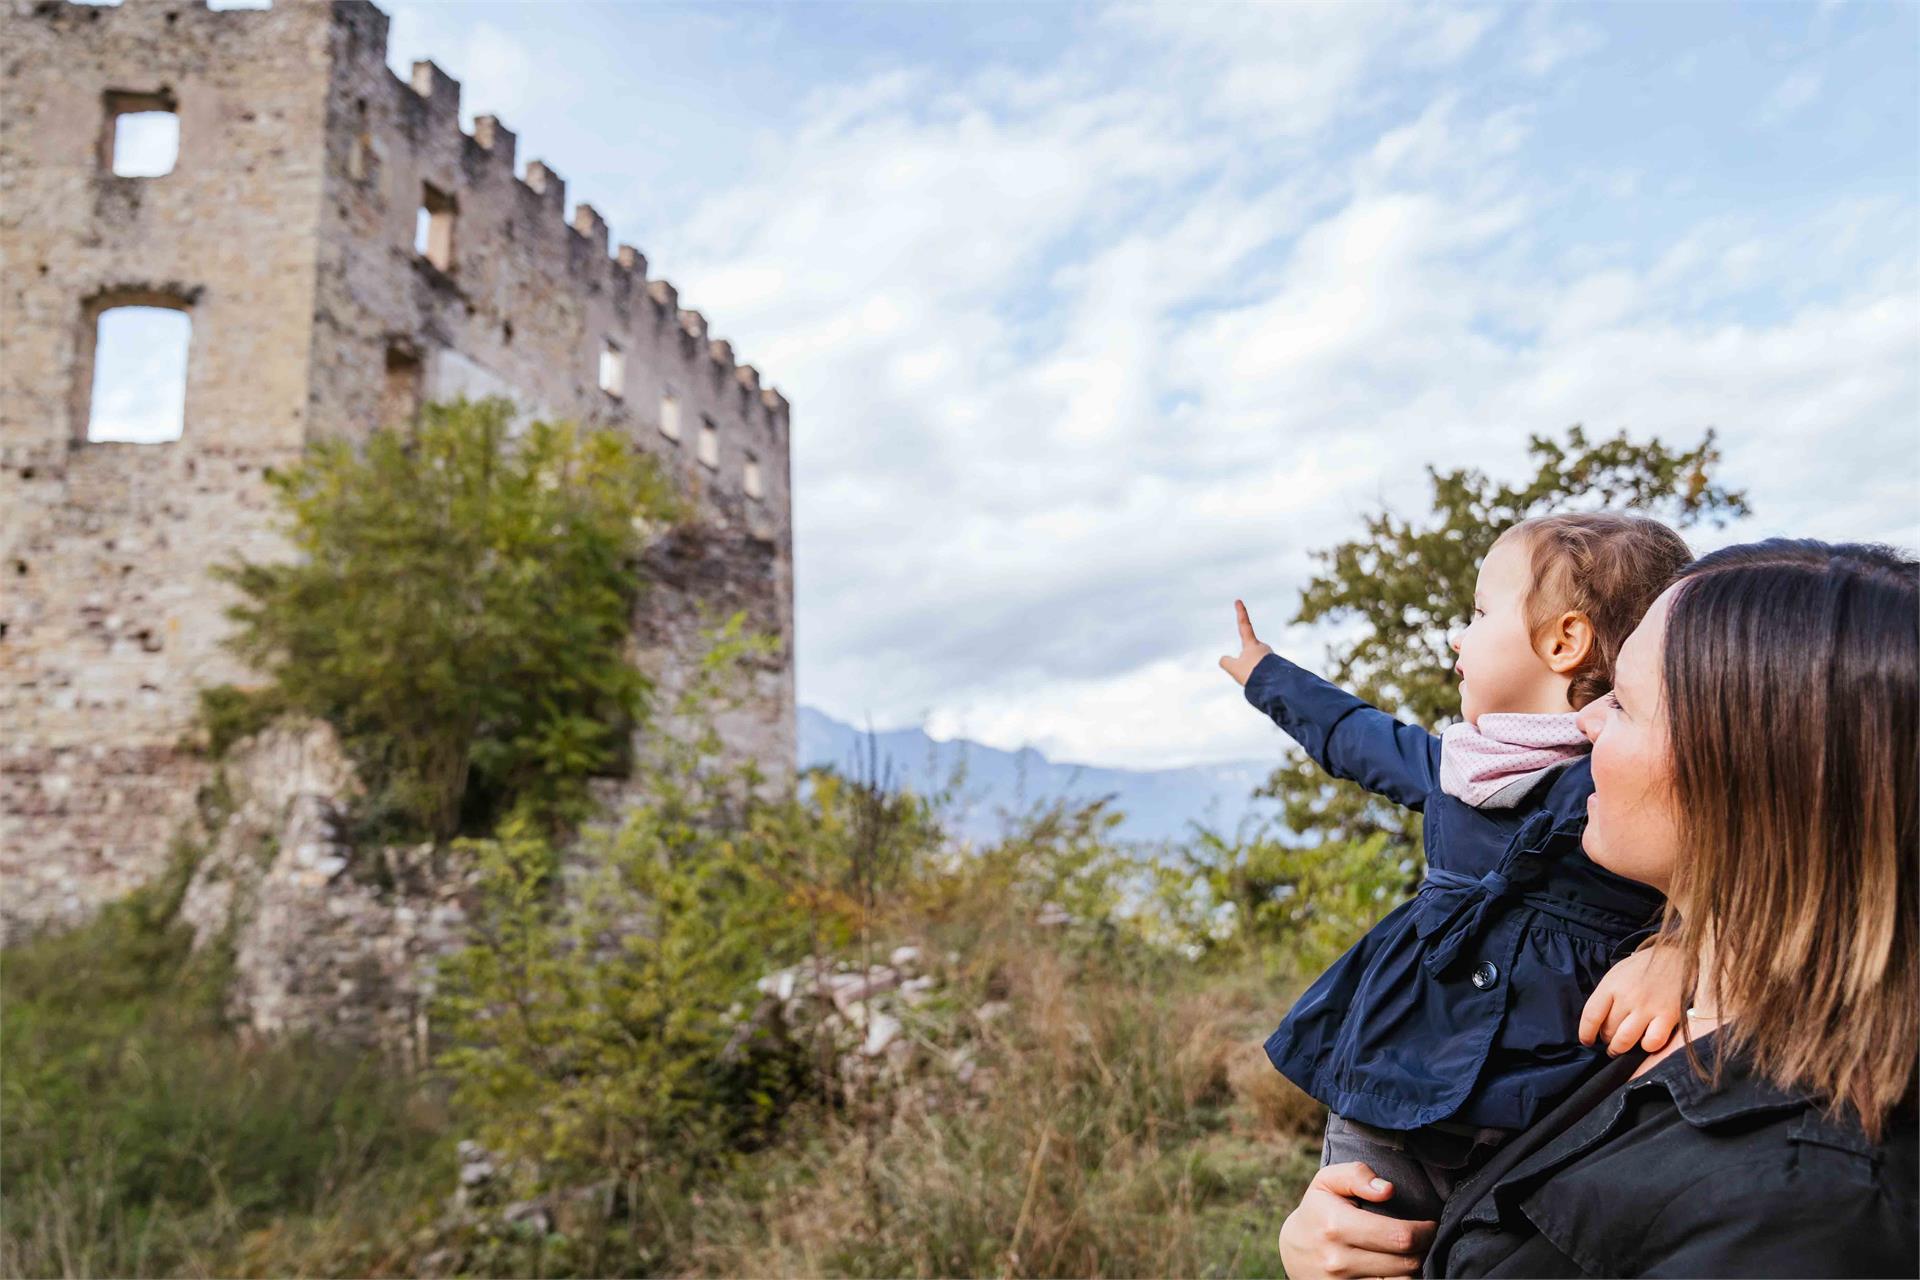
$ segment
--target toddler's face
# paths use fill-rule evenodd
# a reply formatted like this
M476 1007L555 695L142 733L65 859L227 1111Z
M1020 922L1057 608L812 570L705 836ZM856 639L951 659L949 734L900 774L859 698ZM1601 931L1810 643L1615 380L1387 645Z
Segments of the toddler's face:
M1472 621L1464 631L1451 638L1450 645L1459 656L1455 669L1460 674L1463 717L1472 724L1484 713L1568 711L1563 686L1534 645L1528 627L1525 606L1531 586L1531 553L1523 537L1498 543L1481 564L1477 580Z

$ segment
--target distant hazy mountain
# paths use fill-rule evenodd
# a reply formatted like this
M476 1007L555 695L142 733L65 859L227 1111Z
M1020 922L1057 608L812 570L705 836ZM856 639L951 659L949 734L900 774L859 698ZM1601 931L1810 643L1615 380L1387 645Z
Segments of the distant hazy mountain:
M936 741L919 728L876 733L876 755L891 771L894 782L926 795L948 786L957 768L965 768L952 823L957 833L985 841L1000 833L1003 811L1025 811L1036 801L1068 796L1089 799L1111 794L1125 819L1117 834L1126 839L1161 840L1185 835L1193 821L1231 832L1244 815L1273 813L1272 801L1253 801L1252 794L1278 761L1250 761L1153 771L1128 770L1052 762L1031 747L1013 753L964 740ZM810 708L800 707L798 722L800 767L831 766L846 774L859 775L865 755L864 732Z

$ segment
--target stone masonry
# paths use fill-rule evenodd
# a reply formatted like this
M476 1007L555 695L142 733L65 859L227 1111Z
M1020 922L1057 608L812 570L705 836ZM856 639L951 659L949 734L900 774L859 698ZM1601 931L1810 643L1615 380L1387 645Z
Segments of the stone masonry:
M778 780L792 777L795 745L788 406L625 244L609 255L607 223L585 203L567 215L564 180L537 159L516 170L516 137L488 115L461 130L460 86L430 62L415 62L409 84L386 67L387 16L365 0L281 0L269 10L208 11L199 0L127 0L113 8L43 0L0 0L0 481L0 934L83 916L156 874L209 766L180 746L204 686L250 678L220 646L228 595L205 574L213 563L282 554L266 475L296 459L307 442L403 423L424 398L505 393L527 414L621 429L681 480L697 517L655 545L635 635L641 660L669 692L683 679L701 627L738 610L781 643L719 725L728 750ZM184 309L191 321L182 438L162 445L87 440L97 318L122 304ZM116 177L109 165L115 114L160 109L178 117L178 160L164 177ZM429 227L423 251L415 251L416 218Z

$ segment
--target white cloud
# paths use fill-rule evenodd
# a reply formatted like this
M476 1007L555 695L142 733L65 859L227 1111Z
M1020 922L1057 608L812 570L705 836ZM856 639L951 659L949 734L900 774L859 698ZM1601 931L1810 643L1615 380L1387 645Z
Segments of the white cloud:
M1381 96L1381 74L1400 69L1434 69L1455 63L1473 49L1497 17L1493 9L1436 4L1357 5L1323 0L1282 5L1247 4L1202 6L1128 5L1108 11L1108 25L1128 39L1128 54L1151 50L1156 56L1155 75L1177 80L1209 116L1260 135L1297 139L1310 138L1342 116L1374 106Z
M1802 67L1788 74L1776 87L1767 102L1762 114L1765 120L1777 121L1797 113L1812 103L1820 96L1824 83L1824 74L1816 68Z
M1517 64L1526 75L1543 77L1603 47L1606 39L1596 26L1554 14L1546 4L1536 4L1528 9L1520 24L1520 37Z

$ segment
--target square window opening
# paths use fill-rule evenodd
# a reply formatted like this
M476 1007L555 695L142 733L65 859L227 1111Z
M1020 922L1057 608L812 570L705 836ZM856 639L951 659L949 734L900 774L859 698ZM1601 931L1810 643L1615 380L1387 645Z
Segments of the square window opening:
M703 415L697 450L698 460L709 469L717 470L719 466L719 433L715 423L711 417Z
M421 201L416 213L414 247L417 254L443 273L452 274L454 262L454 237L457 206L454 197L429 183L423 183Z
M94 320L91 380L87 404L85 440L90 443L165 443L179 440L183 433L188 352L191 341L191 319L185 308L126 304L100 310Z
M173 171L177 164L180 138L176 104L171 94L163 90L154 92L109 91L105 96L105 130L101 140L102 160L109 171L119 177L161 177Z
M624 354L614 342L606 341L602 349L599 362L599 386L602 391L615 398L621 398L624 393L625 370L624 365Z

